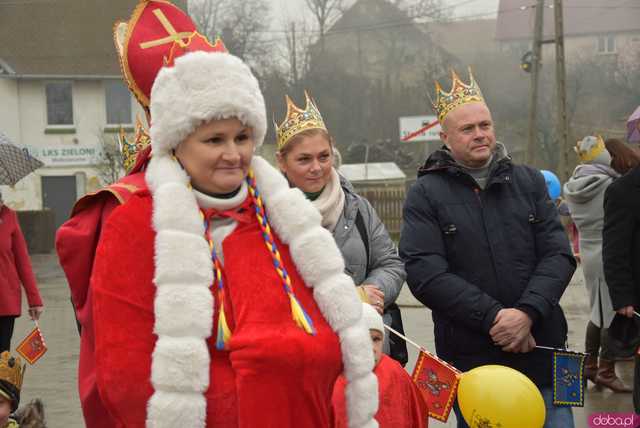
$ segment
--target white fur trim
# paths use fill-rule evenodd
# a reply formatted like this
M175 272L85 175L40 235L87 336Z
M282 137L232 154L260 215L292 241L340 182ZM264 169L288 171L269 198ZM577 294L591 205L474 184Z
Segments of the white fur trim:
M341 253L337 249L332 233L320 226L319 226L311 228L304 234L294 237L290 243L291 254L298 270L304 279L308 286L314 287L326 278L334 275L343 272L345 268L344 260Z
M154 307L156 320L154 332L159 336L170 336L175 337L192 336L206 339L212 330L213 316L213 297L208 287L203 287L199 284L175 283L177 284L165 284L157 288ZM195 311L200 316L194 317L190 311Z
M356 323L361 316L362 308L351 277L343 273L326 278L315 286L313 291L315 300L329 324L338 331L340 331ZM353 299L353 294L356 294L356 300Z
M347 407L347 414L350 428L360 427L369 423L374 417L377 411L379 398L377 377L373 372L369 372L366 376L360 377L348 383L345 389L345 395ZM375 391L374 395L371 391Z
M348 381L354 380L365 375L372 371L362 366L362 361L368 361L370 356L373 361L373 349L369 331L363 319L359 318L356 324L349 327L341 331L340 335L341 345L345 375Z
M180 283L195 282L204 287L208 287L213 279L211 256L209 246L204 237L204 231L202 237L177 230L157 230L155 245L155 255L156 261L155 278L156 284L159 288L164 282ZM170 260L170 264L161 262Z
M205 392L209 384L209 377L210 359L209 350L206 342L200 338L190 336L177 338L168 336L159 336L153 354L154 365L151 372L151 379L156 389L180 392Z
M154 329L158 337L152 357L151 370L151 382L155 390L148 404L146 427L157 428L184 426L204 428L206 421L206 401L203 393L208 389L210 358L206 339L212 335L213 300L208 288L213 279L209 248L204 238L204 228L193 193L188 186L189 178L176 161L167 155L154 153L147 170L145 177L153 195L153 206L152 223L156 232L154 282L156 286L154 305L155 324ZM178 208L176 201L183 205Z
M202 235L204 231L203 223L199 216L190 215L199 208L193 197L183 183L175 183L165 184L155 190L154 195L157 200L155 207L157 214L155 219L154 226L159 229L174 228L191 234Z
M176 59L174 66L161 68L153 84L150 101L150 111L152 119L150 133L154 156L165 154L178 145L201 124L214 119L237 118L243 123L253 128L256 145L260 146L264 139L267 127L265 103L257 80L247 65L239 58L227 53L192 52Z
M207 347L204 338L211 335L212 323L201 323L202 317L211 320L212 302L200 296L213 279L209 249L204 239L202 226L196 226L199 216L193 192L187 188L188 178L175 161L154 151L154 155L145 174L154 199L153 223L156 231L155 256L155 283L157 288L155 302L155 329L158 339L152 358L152 382L155 390L148 407L147 427L187 426L197 428L205 427L206 402L202 393L209 387L209 356L200 352ZM252 165L272 228L284 243L289 245L291 256L306 284L313 289L314 297L325 319L339 336L343 358L344 372L348 382L346 392L350 428L366 428L377 427L374 415L377 409L378 395L377 379L373 373L374 361L369 334L362 318L362 307L352 280L344 272L344 262L331 234L321 227L321 216L298 189L290 189L285 178L262 158L254 156ZM159 211L173 208L178 197L190 209L180 209L178 214L169 214ZM195 368L181 367L184 362L194 360ZM180 317L171 310L172 306L180 308ZM180 296L178 290L188 294Z
M308 202L301 191L296 188L292 188L285 191L277 193L269 198L271 206L276 206L280 208L268 212L270 223L273 227L284 231L279 237L284 243L290 243L294 237L298 236L306 232L309 225L321 220L321 215L313 206L307 203ZM298 193L303 197L293 194Z
M196 393L180 393L165 391L156 391L149 401L147 411L147 428L165 428L188 427L204 427L206 423L206 403L205 398L202 394Z

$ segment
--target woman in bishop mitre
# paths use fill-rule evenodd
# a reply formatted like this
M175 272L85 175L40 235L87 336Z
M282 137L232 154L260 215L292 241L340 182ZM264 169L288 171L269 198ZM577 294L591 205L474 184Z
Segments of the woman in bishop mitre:
M328 427L332 425L331 396L336 377L343 372L349 383L346 389L350 427L376 427L377 388L369 337L353 282L344 272L344 262L330 232L321 226L321 216L299 189L290 188L284 176L253 152L262 144L266 131L265 103L257 81L246 64L226 52L188 52L161 69L154 83L150 98L152 158L146 172L146 188L115 209L104 228L97 251L92 281L96 338L96 373L99 392L116 427L292 427Z

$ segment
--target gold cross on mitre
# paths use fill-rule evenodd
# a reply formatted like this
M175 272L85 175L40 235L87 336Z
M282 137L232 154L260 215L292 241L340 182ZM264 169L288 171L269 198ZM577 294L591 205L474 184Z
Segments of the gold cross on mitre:
M168 34L168 36L158 39L141 43L140 46L143 49L147 49L169 43L177 42L183 49L187 44L182 40L189 37L192 33L190 32L182 32L178 33L168 19L160 9L156 9L152 12L158 19Z

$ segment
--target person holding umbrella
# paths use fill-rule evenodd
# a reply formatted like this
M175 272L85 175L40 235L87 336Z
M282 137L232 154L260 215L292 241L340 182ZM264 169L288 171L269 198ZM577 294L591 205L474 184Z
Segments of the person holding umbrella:
M38 320L44 308L31 265L25 241L18 222L16 213L3 203L2 194L0 193L0 332L0 352L9 351L15 319L21 315L21 296L20 283L25 290L29 306L29 315L34 320Z

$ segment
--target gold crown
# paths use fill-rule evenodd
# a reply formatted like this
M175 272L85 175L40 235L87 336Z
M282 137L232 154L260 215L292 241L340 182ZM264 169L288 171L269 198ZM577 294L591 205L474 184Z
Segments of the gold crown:
M585 139L578 141L574 149L580 159L581 162L591 162L605 150L606 150L605 143L602 136L598 135L596 137L590 136L585 137ZM581 150L580 143L587 139L596 139L596 144L591 146L588 150Z
M469 71L470 83L465 85L454 70L451 71L452 79L452 87L450 92L445 92L438 81L435 82L436 94L436 101L433 106L438 116L438 120L442 123L447 114L456 108L467 103L478 102L484 102L484 98L480 89L474 78L470 66L467 71Z
M277 140L277 149L280 151L290 140L294 136L303 131L311 129L321 129L327 131L324 121L317 107L307 92L305 90L306 105L304 110L296 106L288 95L285 96L287 107L287 111L284 121L279 125L274 122Z
M21 389L23 380L24 372L26 368L26 364L22 366L22 360L18 357L12 357L8 351L4 351L0 356L0 379L9 383L15 387L18 391Z
M121 128L118 139L118 143L122 158L122 163L126 173L129 173L134 166L135 166L138 153L146 148L150 144L151 140L138 115L136 117L135 134L132 142L128 141L123 128Z

